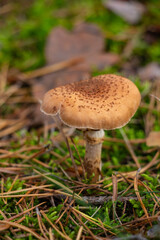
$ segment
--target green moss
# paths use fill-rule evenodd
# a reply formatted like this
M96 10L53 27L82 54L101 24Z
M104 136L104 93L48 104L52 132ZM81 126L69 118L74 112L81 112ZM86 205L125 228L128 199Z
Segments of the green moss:
M131 26L121 18L105 8L99 0L84 0L80 1L74 0L72 2L65 0L34 0L20 12L18 3L16 2L17 9L10 14L8 14L6 23L1 25L0 38L0 64L9 63L10 67L15 67L22 71L34 69L45 64L44 53L44 48L47 36L52 28L58 26L62 26L68 29L72 29L75 23L85 21L98 24L105 37L105 50L116 53L121 55L128 40L119 38L131 30L138 30L145 29L152 24L159 22L159 1L155 0L147 1L148 12L143 18L143 23L140 23L135 26ZM143 216L144 212L140 203L136 198L136 194L133 188L126 191L130 183L123 181L118 182L118 196L113 208L113 202L111 198L99 207L75 200L74 207L90 217L101 226L100 219L106 228L111 229L116 234L120 236L124 230L120 225L118 219L114 218L115 210L123 224ZM112 174L122 173L137 170L134 161L131 156L124 143L105 141L103 145L102 157L103 165L102 170L105 180L100 185L100 189L87 189L85 188L92 178L82 180L84 188L80 196L89 195L93 196L98 195L107 196L105 190L113 192L113 186L107 187L109 183L112 184ZM24 175L30 176L34 174L33 168L37 169L42 173L49 174L50 179L46 179L46 184L52 184L51 189L60 189L60 186L54 183L54 179L63 184L74 191L77 185L76 178L71 177L73 181L69 182L62 169L67 172L68 167L73 167L70 156L63 162L57 165L58 159L48 151L37 157L37 159L47 164L51 168L46 168L40 164L36 164L32 159L28 162L32 167L25 169ZM148 44L141 34L138 38L134 46L131 56L140 59L142 66L151 61L159 61L160 55L159 39L152 44ZM13 152L21 148L21 140L22 136L26 137L26 147L49 144L52 148L51 134L50 132L46 140L35 129L25 130L23 129L14 133L16 141L10 142L9 151ZM129 139L141 139L146 138L144 122L144 117L147 113L148 109L141 106L135 115L133 120L123 129ZM66 207L63 200L56 200L54 208L47 199L36 199L34 201L34 206L44 200L46 215L54 224L62 212ZM159 179L160 169L153 166L154 168L140 175L140 180L149 187L158 197L160 196L159 185ZM155 152L147 153L150 149L145 143L132 145L132 146L141 165L143 167L153 159ZM61 219L65 231L71 239L76 239L79 227L69 218L66 226L66 219L69 213L75 221L78 221L74 215L70 212L73 206L70 207ZM7 198L7 205L1 197L0 202L1 210L7 214L7 217L21 212L20 206L16 206L17 198ZM143 202L150 216L152 215L155 204L151 195L143 186L138 186L139 192ZM151 103L149 96L151 89L151 84L147 82L143 83L135 76L133 80L143 95L143 101L147 104ZM35 211L33 214L25 215L22 225L33 228L41 235ZM94 76L101 74L110 73L119 74L124 60L122 56L123 61L120 63L111 67L107 67L102 71L98 71L94 68L92 74ZM94 234L104 237L104 233L96 224L81 217L82 221L92 230ZM74 138L74 142L82 159L84 159L85 153L85 147L79 145L79 139L82 139L82 135L78 130ZM67 156L69 152L64 142L57 147L53 146L53 151L63 157ZM14 176L8 177L4 172L4 192L8 191L13 183ZM15 106L9 106L4 104L1 108L1 113L3 117L13 113ZM123 139L120 130L105 131L105 137L113 137L119 139ZM153 130L160 131L159 117L160 113L154 108L153 113L155 120ZM17 180L14 185L12 190L20 190L26 187L27 182ZM22 163L22 159L15 157L0 160L1 162L14 163ZM72 144L70 144L76 164L80 166L79 156ZM24 152L28 157L37 152L37 150ZM49 230L50 224L41 215L44 224ZM11 232L8 229L5 236L15 239ZM130 198L135 197L126 202L121 201L121 196ZM54 230L52 230L56 239L61 239L58 233ZM30 199L26 197L26 202L28 209L30 206ZM20 231L17 234L16 240L21 239L20 234L25 234ZM55 131L52 136L53 137L58 135L58 131ZM31 235L25 239L36 239ZM158 213L157 207L154 214ZM0 220L4 219L0 214ZM39 181L44 180L43 176Z

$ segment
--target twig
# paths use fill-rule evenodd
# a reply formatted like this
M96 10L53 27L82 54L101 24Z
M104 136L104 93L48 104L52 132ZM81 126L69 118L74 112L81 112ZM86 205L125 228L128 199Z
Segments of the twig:
M26 81L30 79L46 75L50 73L52 73L63 69L77 64L83 61L85 59L81 57L75 58L69 60L63 61L59 63L56 63L52 65L40 68L41 69L34 70L34 71L23 74L21 74L17 77L21 80L24 81Z
M86 200L89 204L98 205L102 205L107 202L111 200L112 200L112 196L84 196L83 199ZM117 201L125 202L126 201L130 201L131 199L136 200L137 200L137 197L131 196L127 197L117 197Z

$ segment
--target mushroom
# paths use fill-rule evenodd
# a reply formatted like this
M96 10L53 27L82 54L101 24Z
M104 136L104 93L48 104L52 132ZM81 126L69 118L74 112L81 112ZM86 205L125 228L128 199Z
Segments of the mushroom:
M86 141L86 151L84 161L84 166L88 177L93 175L92 182L96 182L100 178L101 162L101 151L104 134L104 130L108 130L120 128L127 124L136 111L140 103L141 96L139 91L133 82L123 77L112 74L106 74L94 77L90 79L77 82L58 87L47 92L44 96L41 106L41 111L48 115L54 116L58 115L62 122L68 126L80 129L84 129L84 133Z

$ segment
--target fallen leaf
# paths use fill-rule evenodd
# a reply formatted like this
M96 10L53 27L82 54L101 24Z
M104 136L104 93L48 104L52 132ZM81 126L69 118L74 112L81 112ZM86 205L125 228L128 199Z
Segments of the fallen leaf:
M116 54L110 53L104 53L105 45L104 38L100 30L95 24L82 23L76 26L71 33L65 29L61 27L57 27L52 30L47 39L45 51L46 61L48 65L60 62L74 58L82 57L85 60L75 65L67 68L47 75L42 78L39 82L39 84L42 84L44 89L41 94L39 90L39 98L42 98L44 92L52 88L56 87L73 82L78 81L85 79L89 77L92 69L97 68L101 70L108 66L116 64L121 58Z
M38 78L32 89L35 98L41 100L43 97L44 93L50 89L73 82L82 80L90 77L91 71L94 69L102 70L107 67L118 63L120 59L119 55L112 53L105 53L105 41L103 35L100 30L96 25L86 23L82 23L76 26L71 32L61 27L57 27L53 29L49 35L46 43L45 52L46 62L48 66L52 64L56 64L65 61L76 58L82 58L83 60L74 65L68 67L63 69L46 75L40 78ZM36 119L41 120L45 118L38 112L40 107L39 105L36 111Z
M88 54L94 54L103 50L104 46L104 39L99 29L96 25L90 24L86 24L82 23L84 24L78 25L74 28L72 32L70 32L63 28L59 27L54 28L49 35L46 44L45 53L47 64L51 64L63 61L69 59L82 56L88 56Z
M148 137L148 134L152 131L154 124L157 118L158 123L160 120L159 115L156 117L153 113L154 108L157 112L160 112L160 102L158 101L157 101L160 96L160 80L158 79L156 80L152 83L152 89L150 91L150 97L149 108L145 117L145 122L144 120L145 126L145 132Z
M70 177L76 177L75 169L72 167L70 167L65 170ZM83 172L82 170L82 166L77 166L77 169L80 175L82 176Z
M150 147L155 146L160 146L160 131L153 131L151 132L150 132L146 140L147 147L148 146Z
M113 12L121 17L129 23L134 24L138 23L142 17L145 11L145 9L144 5L138 2L134 1L130 1L114 0L105 0L104 2L103 0L103 5Z
M160 65L156 62L152 62L148 64L145 67L141 68L140 69L138 73L139 76L141 80L148 80L152 81L156 79L160 78Z

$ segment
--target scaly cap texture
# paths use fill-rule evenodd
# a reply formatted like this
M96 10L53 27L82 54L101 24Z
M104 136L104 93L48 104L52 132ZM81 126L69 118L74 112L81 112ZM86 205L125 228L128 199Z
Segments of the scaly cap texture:
M116 75L110 74L96 76L90 79L77 82L56 88L49 91L45 94L41 107L41 111L48 115L52 115L53 116L58 114L61 119L66 125L79 128L102 129L112 129L119 128L125 125L135 113L140 103L141 97L139 91L133 82L123 77Z

